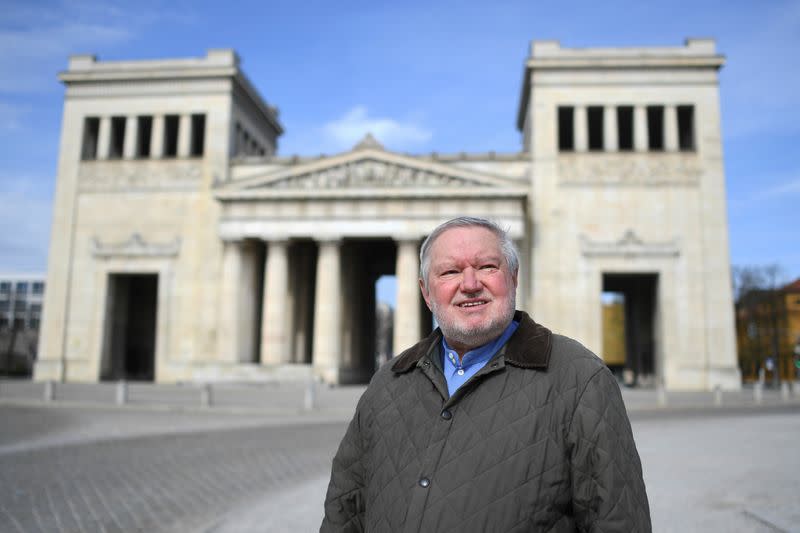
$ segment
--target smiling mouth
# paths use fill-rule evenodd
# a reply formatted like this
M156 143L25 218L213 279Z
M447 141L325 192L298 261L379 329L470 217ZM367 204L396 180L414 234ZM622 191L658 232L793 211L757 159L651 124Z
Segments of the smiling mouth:
M480 301L476 301L466 302L458 304L458 307L465 308L467 308L479 306L488 303L487 301L482 300Z

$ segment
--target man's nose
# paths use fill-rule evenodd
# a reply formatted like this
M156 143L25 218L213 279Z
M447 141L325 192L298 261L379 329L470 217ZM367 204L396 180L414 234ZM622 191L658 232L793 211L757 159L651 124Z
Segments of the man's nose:
M462 278L461 289L463 292L472 293L479 291L481 287L480 283L478 279L477 273L474 269L470 268L466 268L463 272Z

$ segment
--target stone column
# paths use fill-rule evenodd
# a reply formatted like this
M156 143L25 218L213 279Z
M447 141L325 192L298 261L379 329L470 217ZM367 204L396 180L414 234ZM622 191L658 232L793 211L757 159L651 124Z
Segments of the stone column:
M150 158L157 159L163 158L164 150L164 115L154 115L152 123L151 137Z
M614 152L618 150L618 132L616 106L604 106L604 113L603 121L604 127L604 150L607 152Z
M106 160L109 158L110 150L111 122L111 118L108 116L104 116L100 118L99 127L97 153L97 159L102 160Z
M341 356L341 266L340 262L341 246L341 240L319 241L319 251L316 275L316 292L314 306L314 321L312 362L315 374L322 377L327 383L337 383Z
M261 360L262 364L282 364L290 361L290 348L288 326L290 322L288 301L289 293L288 241L272 241L268 243L264 275L264 290L262 302L262 319Z
M528 311L527 304L527 299L529 283L529 273L527 257L527 247L524 239L515 239L515 244L518 250L520 262L517 275L517 289L515 294L516 300L516 309Z
M678 151L678 134L677 113L677 109L675 105L667 105L664 109L664 131L665 151L670 152L674 152Z
M223 246L223 258L219 302L219 318L217 338L218 344L217 352L219 360L228 363L237 362L239 358L239 346L242 340L239 334L239 285L242 272L243 260L241 246L241 242L235 241L224 241Z
M634 151L641 152L648 151L648 141L647 118L646 107L641 105L634 106Z
M588 148L588 125L587 110L586 106L575 106L574 119L575 147L575 152L586 152Z
M126 119L125 136L123 154L123 158L128 160L135 159L137 155L136 152L138 132L138 121L136 116L128 116Z
M399 353L420 340L420 293L418 281L419 271L418 240L401 240L397 242L396 276L397 284L397 298L394 324L393 343L394 353Z
M190 154L191 128L191 114L182 114L179 119L177 155L180 158L188 158Z

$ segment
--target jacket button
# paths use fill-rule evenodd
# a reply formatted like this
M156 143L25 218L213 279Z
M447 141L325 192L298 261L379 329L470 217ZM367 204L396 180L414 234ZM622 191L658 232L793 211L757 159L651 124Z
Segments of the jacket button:
M446 420L450 420L452 417L452 413L448 410L443 410L441 413L441 417Z
M424 488L427 488L430 484L430 480L427 478L421 478L419 481L419 485Z

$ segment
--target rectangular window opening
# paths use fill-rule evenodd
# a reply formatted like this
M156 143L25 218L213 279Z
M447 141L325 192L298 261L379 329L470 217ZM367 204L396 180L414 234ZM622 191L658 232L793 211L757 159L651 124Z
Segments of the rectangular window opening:
M691 151L695 150L694 117L694 107L690 105L677 106L678 138L680 151Z
M164 149L163 153L165 158L173 158L177 156L178 148L178 141L179 119L179 115L166 115L164 122Z
M82 149L81 156L83 160L93 160L97 158L97 153L100 119L97 117L87 117L84 122L84 127Z
M574 151L574 123L573 119L574 115L574 108L570 106L558 106L558 143L559 151Z
M250 143L250 136L248 132L247 131L243 131L243 137L241 155L249 155Z
M588 149L591 151L602 151L604 147L603 130L604 126L603 121L603 107L597 106L589 106L587 110L588 136Z
M126 117L116 116L111 118L111 135L109 151L109 159L119 159L123 157L126 122Z
M662 151L664 148L664 106L647 106L648 148L652 151Z
M235 125L235 131L234 140L233 155L236 156L240 155L242 148L241 149L242 143L243 133L241 125L237 122Z
M191 117L191 140L190 155L196 157L202 156L204 151L205 129L205 114L193 114Z
M634 116L633 106L620 106L616 108L617 116L618 151L632 151L634 147L634 123L633 114Z
M146 158L150 157L150 152L152 133L152 128L153 120L152 116L139 116L137 119L138 121L137 142L136 157L141 158Z

